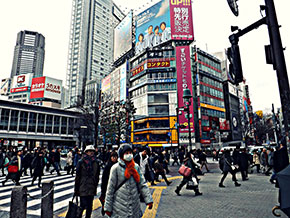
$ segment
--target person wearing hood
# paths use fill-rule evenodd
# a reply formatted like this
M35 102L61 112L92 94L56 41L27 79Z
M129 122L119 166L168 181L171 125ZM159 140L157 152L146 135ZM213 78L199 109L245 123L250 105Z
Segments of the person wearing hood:
M126 217L127 218L139 218L142 216L142 212L140 208L140 198L143 197L144 201L150 210L153 206L153 200L151 194L143 176L141 172L138 164L135 164L132 153L133 151L129 144L122 144L118 151L119 158L118 163L112 166L110 173L109 181L106 194L105 203L104 209L107 216L114 218Z
M118 156L117 152L112 151L110 155L110 158L104 169L102 176L101 191L101 195L99 199L102 204L102 210L101 212L104 217L105 214L104 207L105 199L108 183L110 172L112 167L118 160Z
M100 171L100 167L97 159L94 154L95 153L95 149L93 145L88 145L85 149L85 153L81 159L78 163L76 167L76 173L75 182L74 195L76 196L80 196L80 206L82 210L86 209L86 218L90 218L91 216L93 205L94 196L97 194L97 190L99 179Z

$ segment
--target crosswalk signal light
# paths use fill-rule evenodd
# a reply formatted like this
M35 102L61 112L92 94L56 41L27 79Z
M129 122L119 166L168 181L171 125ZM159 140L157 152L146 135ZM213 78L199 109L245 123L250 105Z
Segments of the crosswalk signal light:
M229 73L233 80L236 85L243 81L243 77L242 66L241 62L239 46L236 44L232 44L232 46L227 49L227 57L230 63L229 64Z

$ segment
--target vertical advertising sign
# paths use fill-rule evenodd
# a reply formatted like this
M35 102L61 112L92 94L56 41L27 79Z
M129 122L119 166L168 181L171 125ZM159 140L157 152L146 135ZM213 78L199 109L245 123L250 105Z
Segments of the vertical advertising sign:
M30 99L40 98L44 98L45 82L45 77L36 77L38 78L34 78L32 79L31 88Z
M171 32L171 39L174 40L192 40L194 39L193 32L192 11L191 0L170 0L170 12Z
M120 101L125 101L127 96L127 88L126 83L127 85L126 81L127 73L127 62L125 62L122 66L121 64L120 71Z
M102 81L101 87L102 93L104 93L108 91L110 89L111 85L111 74L109 74L109 75L105 77Z
M177 80L177 84L178 88L177 92L178 96L178 107L184 107L183 96L183 91L184 89L188 89L192 92L192 83L191 70L191 66L190 53L189 46L177 46L176 49L176 58ZM186 118L184 113L181 114L183 115L179 115L179 124L184 126L185 124L186 128L181 128L179 129L180 133L188 133L188 119ZM194 132L194 122L193 105L192 98L191 100L190 113L192 117L190 119L191 132Z

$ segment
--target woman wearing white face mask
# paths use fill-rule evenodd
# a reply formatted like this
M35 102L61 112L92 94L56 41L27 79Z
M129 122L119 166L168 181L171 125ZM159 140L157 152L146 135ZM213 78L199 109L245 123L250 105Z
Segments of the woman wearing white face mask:
M124 217L129 218L140 218L142 214L140 207L140 194L149 208L152 209L153 205L153 201L148 187L143 176L140 172L138 164L135 164L133 158L132 149L129 144L122 144L118 151L119 157L118 163L112 166L110 173L110 176L106 194L105 203L104 209L107 216L116 218L120 218Z

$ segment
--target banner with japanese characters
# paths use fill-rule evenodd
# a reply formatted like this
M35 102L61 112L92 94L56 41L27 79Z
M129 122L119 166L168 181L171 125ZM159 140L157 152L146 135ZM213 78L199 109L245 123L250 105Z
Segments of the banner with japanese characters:
M147 64L147 68L157 68L170 67L170 62L169 60L167 61L148 61Z
M192 11L191 0L170 0L170 12L171 32L171 39L174 40L194 40L193 30Z
M189 89L193 94L192 89L192 83L191 68L190 51L189 46L177 46L176 49L176 61L177 79L177 83L178 91L177 89L178 99L178 108L179 108L183 109L182 113L180 114L178 118L180 126L181 125L186 127L184 128L180 128L179 131L181 133L188 133L188 115L190 118L190 126L191 132L194 132L194 122L193 103L193 99L191 99L191 104L189 107L189 114L187 114L184 110L183 94L184 89Z
M40 99L44 98L48 99L52 99L60 101L61 99L62 81L60 80L43 76L45 77L40 77L34 78L32 79L30 95L30 99Z

